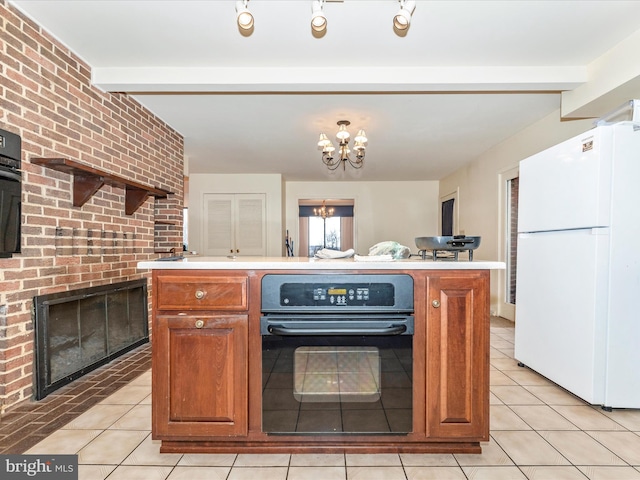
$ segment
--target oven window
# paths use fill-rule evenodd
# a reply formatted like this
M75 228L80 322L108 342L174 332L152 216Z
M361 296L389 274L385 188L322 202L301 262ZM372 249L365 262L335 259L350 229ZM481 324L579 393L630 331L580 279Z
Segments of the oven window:
M412 335L382 336L333 336L325 337L264 335L262 339L263 388L262 395L262 428L266 434L342 434L406 434L412 431Z
M375 347L358 347L304 346L295 349L294 356L294 398L301 403L308 402L375 402L380 399L381 369L380 350Z

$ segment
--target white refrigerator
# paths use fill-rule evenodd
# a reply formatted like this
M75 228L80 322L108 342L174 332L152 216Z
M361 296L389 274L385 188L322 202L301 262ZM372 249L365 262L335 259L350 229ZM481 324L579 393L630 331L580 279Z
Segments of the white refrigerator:
M515 359L590 403L609 408L640 408L640 123L620 122L595 128L520 162L516 292Z

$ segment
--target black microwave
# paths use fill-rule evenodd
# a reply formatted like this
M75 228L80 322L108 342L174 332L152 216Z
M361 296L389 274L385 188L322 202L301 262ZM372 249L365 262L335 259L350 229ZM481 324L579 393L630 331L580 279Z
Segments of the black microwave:
M19 253L21 245L21 209L22 177L20 168L21 164L21 137L13 133L0 129L0 258L6 258L11 257L13 253Z

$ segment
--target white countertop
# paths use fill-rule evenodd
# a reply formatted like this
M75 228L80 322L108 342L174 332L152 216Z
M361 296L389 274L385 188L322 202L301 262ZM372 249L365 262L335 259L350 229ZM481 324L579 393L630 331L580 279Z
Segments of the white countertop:
M220 257L185 256L184 259L173 261L142 261L136 266L140 269L163 269L168 270L197 269L213 269L223 270L227 269L248 270L385 270L403 269L410 270L447 270L506 269L505 262L473 260L475 261L461 260L457 261L445 260L434 261L430 259L423 260L415 258L389 261L357 261L352 258L346 259L323 259L300 257L263 257L239 256L234 258Z

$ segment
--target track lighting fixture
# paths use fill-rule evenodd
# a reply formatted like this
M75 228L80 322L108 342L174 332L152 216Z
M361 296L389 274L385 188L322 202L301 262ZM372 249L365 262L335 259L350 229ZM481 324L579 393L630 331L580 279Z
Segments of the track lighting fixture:
M410 24L411 18L416 6L415 0L399 0L401 7L394 17L393 22L394 29L401 31L404 31L408 29Z
M324 16L323 7L326 0L312 0L312 10L311 25L313 32L320 33L325 31L327 27L327 20L325 14Z
M249 10L247 6L249 0L237 0L236 5L237 21L239 28L246 31L252 29L254 24L254 20L253 16Z

